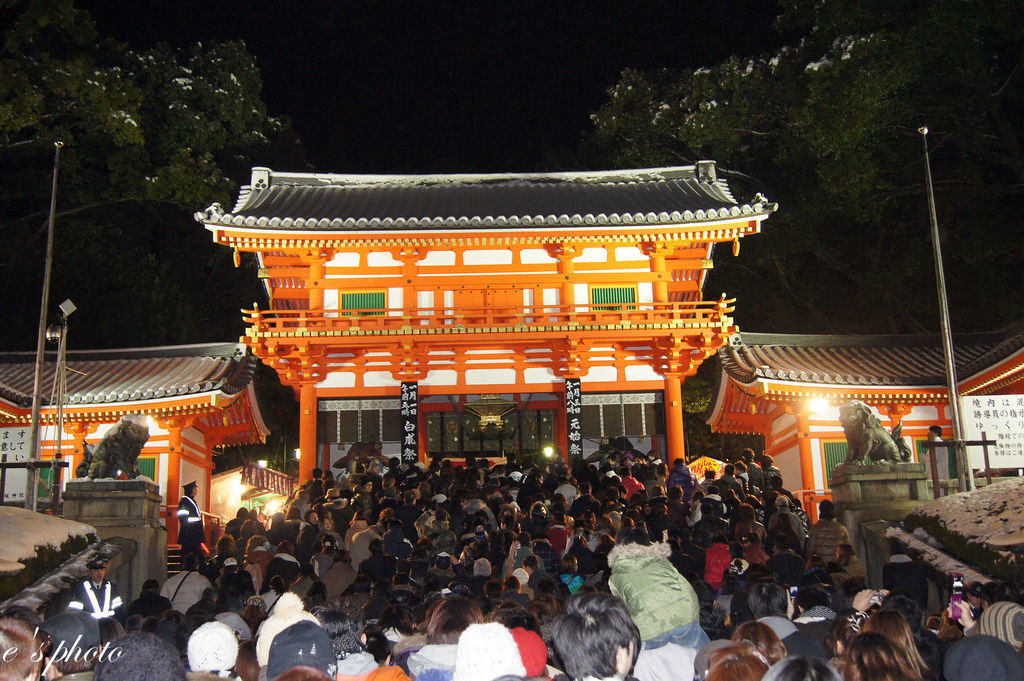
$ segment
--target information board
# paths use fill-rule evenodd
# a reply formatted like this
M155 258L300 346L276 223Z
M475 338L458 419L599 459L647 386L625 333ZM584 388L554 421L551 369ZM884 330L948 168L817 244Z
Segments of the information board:
M989 464L991 468L1024 468L1024 395L990 395L961 397L964 440L981 440L983 432L988 440L996 440L996 445L989 447ZM975 469L983 469L985 465L982 446L968 446L967 450L971 466Z

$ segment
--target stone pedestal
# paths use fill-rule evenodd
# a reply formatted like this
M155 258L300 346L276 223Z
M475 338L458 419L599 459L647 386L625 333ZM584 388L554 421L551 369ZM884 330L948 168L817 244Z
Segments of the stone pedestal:
M932 499L929 480L924 463L884 463L863 465L857 464L842 464L835 469L829 483L832 491L837 520L847 527L853 544L866 567L869 577L876 574L880 577L881 566L872 564L870 556L877 555L877 551L869 551L860 524L880 520L898 522L918 506Z
M68 482L63 497L63 517L92 525L100 539L125 538L134 542L136 549L132 557L122 553L123 561L111 563L109 578L117 584L126 604L139 595L143 581L151 578L163 582L166 578L166 531L160 524L160 509L162 500L156 483L138 479L134 480L73 480Z

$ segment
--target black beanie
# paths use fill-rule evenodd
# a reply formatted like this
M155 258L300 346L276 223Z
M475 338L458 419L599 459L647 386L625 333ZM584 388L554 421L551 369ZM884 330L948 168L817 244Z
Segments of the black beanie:
M146 632L136 632L128 635L113 642L95 668L94 681L185 681L186 677L184 665L178 652L173 646L154 634Z

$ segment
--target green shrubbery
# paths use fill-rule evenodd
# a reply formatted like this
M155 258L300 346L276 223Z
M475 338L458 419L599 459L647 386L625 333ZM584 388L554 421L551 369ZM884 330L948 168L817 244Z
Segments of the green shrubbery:
M58 549L50 545L37 546L36 556L21 560L25 567L22 571L15 575L0 576L0 601L13 596L59 566L65 561L87 548L90 544L96 540L95 536L71 536L62 543Z

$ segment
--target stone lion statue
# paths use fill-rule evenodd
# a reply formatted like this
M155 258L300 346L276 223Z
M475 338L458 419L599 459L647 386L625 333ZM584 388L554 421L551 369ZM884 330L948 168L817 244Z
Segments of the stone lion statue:
M881 425L879 420L867 405L857 400L849 400L840 406L840 419L848 445L845 463L864 463L867 459L875 463L888 462L904 462L910 460L911 452L902 437L902 424L897 424L890 434Z
M124 477L131 479L138 477L139 473L137 460L149 436L148 424L143 416L133 414L123 417L104 437L95 447L87 445L83 462L76 469L76 477L88 477L94 479Z

